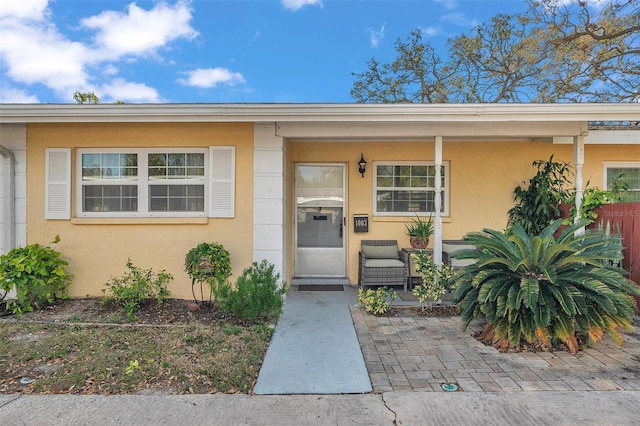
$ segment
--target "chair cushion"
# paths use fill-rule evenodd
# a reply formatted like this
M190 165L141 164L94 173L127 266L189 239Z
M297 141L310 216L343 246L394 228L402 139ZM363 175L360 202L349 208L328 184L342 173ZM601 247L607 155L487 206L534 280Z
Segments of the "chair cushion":
M365 268L372 267L377 268L400 267L405 267L404 263L398 259L367 259L364 264Z
M455 259L451 257L452 254L459 250L473 249L477 248L473 245L467 244L449 244L443 243L442 248L443 252L446 252L449 256L450 265L454 268L461 268L475 263L475 259Z
M362 246L362 251L364 255L367 259L399 259L398 250L397 245L381 246L368 246L364 245L366 246Z

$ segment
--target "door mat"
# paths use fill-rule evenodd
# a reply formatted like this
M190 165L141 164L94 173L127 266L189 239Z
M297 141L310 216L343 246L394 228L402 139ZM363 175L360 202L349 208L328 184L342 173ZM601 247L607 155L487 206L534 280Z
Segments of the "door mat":
M344 291L344 289L343 285L339 285L333 284L329 285L325 284L321 284L319 285L299 285L298 287L298 291Z
M403 301L418 301L418 299L416 296L409 292L398 292L398 297Z

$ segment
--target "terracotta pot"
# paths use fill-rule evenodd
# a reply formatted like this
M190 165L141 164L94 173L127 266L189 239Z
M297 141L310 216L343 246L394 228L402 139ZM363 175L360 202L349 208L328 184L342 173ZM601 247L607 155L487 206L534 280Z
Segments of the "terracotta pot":
M429 238L419 237L410 236L410 244L413 249L426 249L429 243Z

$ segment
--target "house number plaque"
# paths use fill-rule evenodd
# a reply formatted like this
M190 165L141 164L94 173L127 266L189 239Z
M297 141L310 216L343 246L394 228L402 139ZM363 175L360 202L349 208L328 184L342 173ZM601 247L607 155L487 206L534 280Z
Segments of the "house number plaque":
M368 215L354 215L354 232L357 233L364 233L368 232L368 230L369 220Z

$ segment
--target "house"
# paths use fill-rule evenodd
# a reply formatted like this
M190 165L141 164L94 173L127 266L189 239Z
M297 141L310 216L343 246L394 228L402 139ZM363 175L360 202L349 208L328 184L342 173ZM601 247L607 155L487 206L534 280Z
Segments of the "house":
M444 104L400 105L340 104L288 104L0 105L1 200L2 204L0 254L17 245L51 242L57 234L62 239L58 245L74 277L70 292L73 297L99 296L109 278L123 274L128 257L138 267L167 270L176 277L169 287L174 297L190 298L192 283L182 268L186 252L200 242L220 242L231 254L233 278L254 261L266 259L275 264L289 283L300 279L331 278L356 284L358 255L361 239L396 239L401 246L408 246L404 223L416 214L433 214L436 231L431 244L438 259L443 239L458 239L471 230L505 228L508 209L513 206L513 189L535 173L532 161L550 158L575 164L577 189L590 180L592 186L606 187L621 170L638 177L631 188L640 195L640 132L635 125L618 130L589 130L588 122L640 122L640 104Z

